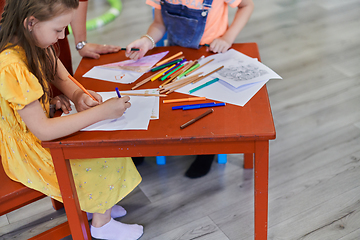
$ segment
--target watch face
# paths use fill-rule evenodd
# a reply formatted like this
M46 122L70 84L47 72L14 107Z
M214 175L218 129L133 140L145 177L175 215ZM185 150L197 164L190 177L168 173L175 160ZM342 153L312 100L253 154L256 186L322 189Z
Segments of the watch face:
M78 50L80 50L85 46L86 42L82 41L82 42L77 43L76 48Z

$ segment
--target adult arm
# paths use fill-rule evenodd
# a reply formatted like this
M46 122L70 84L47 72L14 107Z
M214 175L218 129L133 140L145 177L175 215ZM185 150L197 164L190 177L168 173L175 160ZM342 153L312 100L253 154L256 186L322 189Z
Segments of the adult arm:
M86 1L80 1L79 6L73 19L70 24L72 28L75 40L75 44L76 44L82 41L86 41L87 39L86 21L88 2ZM117 52L121 49L119 46L108 45L104 45L92 43L87 43L81 50L77 50L82 57L88 57L97 59L100 58L100 54L103 54Z

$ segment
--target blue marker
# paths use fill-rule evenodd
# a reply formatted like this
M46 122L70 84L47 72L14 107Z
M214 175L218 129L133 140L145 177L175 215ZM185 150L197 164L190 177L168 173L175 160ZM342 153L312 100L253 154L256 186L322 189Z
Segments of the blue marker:
M218 103L214 104L200 104L196 106L191 106L183 107L183 110L187 110L196 109L203 108L212 107L225 106L225 103Z
M122 98L121 97L118 87L115 88L115 89L118 96L118 98Z
M208 106L212 106L216 104L215 102L211 103L206 103L198 104L184 105L176 106L172 107L172 110L183 109L185 107L193 107L202 105L205 106L205 105Z

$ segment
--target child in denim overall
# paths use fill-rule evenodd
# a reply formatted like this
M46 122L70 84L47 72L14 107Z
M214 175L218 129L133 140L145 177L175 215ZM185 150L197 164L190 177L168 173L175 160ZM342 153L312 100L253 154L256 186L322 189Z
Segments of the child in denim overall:
M154 20L148 29L147 34L129 44L126 51L126 56L135 60L142 58L149 50L155 47L155 45L163 36L167 31L168 37L168 45L173 46L179 46L197 49L205 44L209 46L207 50L217 53L222 53L227 51L234 42L236 37L244 27L248 21L253 11L254 5L252 0L146 0L147 4L155 8L154 15ZM194 178L202 177L208 173L215 155L199 155L192 164L185 174L187 177ZM228 23L228 4L232 7L237 7L237 11L233 20L229 27ZM139 48L141 51L131 51L131 48Z

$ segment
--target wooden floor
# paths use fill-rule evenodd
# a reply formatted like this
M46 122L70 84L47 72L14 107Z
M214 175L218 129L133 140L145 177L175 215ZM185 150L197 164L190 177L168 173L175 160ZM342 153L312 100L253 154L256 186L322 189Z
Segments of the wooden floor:
M255 12L246 27L238 37L236 42L258 42L262 62L282 76L284 80L272 80L267 84L278 138L270 143L269 218L269 240L290 240L294 239L311 240L351 240L360 239L360 13L360 0L255 0ZM141 240L195 239L200 240L244 240L253 239L253 171L242 169L243 155L229 155L227 165L213 164L211 172L203 178L192 180L182 176L193 159L185 156L169 157L166 165L157 167L154 158L149 158L138 168L144 180L138 188L120 203L129 213L120 220L126 223L138 223L144 225L144 234ZM147 7L142 0L123 0L123 9L120 16L113 22L99 29L88 33L88 41L104 44L116 44L124 47L133 40L144 34L152 18L151 8ZM55 212L52 208L49 199L44 199L30 206L0 217L0 239L26 239L66 220L65 211ZM108 9L106 0L96 0L89 3L89 18L100 15ZM80 58L74 50L74 67L79 63ZM70 43L74 44L70 35ZM234 13L232 9L231 20Z

